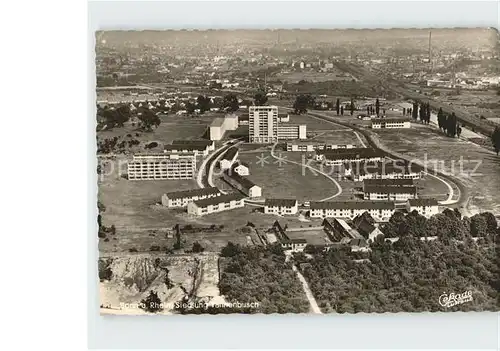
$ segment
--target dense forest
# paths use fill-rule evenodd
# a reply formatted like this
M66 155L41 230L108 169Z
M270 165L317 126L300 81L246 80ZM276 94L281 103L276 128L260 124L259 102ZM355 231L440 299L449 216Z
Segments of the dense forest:
M275 244L266 248L258 247L243 247L230 243L221 250L220 266L221 272L219 284L220 293L225 296L228 301L243 303L259 302L259 309L252 309L251 313L306 313L309 309L309 304L299 281L292 269L290 264L285 262L285 256L280 246Z
M397 213L382 229L388 237L399 237L400 239L392 244L379 236L371 247L372 251L365 253L351 253L348 248L340 248L307 256L303 254L295 254L295 259L307 280L320 307L325 312L355 313L360 312L387 312L456 311L498 311L500 307L500 277L499 273L500 259L498 254L500 230L494 217L489 212L462 219L458 211L448 210L429 219L414 213L404 216ZM442 307L439 303L439 297L444 294L461 294L471 290L473 300L453 307ZM437 236L437 240L423 241L418 237ZM483 237L475 242L471 237Z

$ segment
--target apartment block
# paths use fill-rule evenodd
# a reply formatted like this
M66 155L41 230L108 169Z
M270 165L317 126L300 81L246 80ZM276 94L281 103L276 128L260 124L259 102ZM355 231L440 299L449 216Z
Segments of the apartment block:
M303 140L307 138L307 126L305 125L278 125L277 136L278 136L278 140Z
M393 129L410 128L411 124L410 120L406 119L388 118L378 118L372 120L371 127L373 129Z
M354 219L357 216L367 212L377 221L388 221L395 211L395 203L390 201L349 201L345 202L310 202L310 218L325 218L329 217Z
M223 195L218 188L214 187L206 187L208 188L191 189L191 190L172 192L164 194L161 199L162 205L171 208L178 208L185 207L191 202L219 196Z
M194 179L196 172L196 157L194 153L172 154L160 153L162 154L138 154L134 155L132 160L128 163L128 180L163 180L186 179Z
M249 109L249 141L252 143L275 143L278 139L278 106L251 106Z
M224 195L219 196L196 201L190 202L187 206L188 213L192 215L201 216L213 213L225 211L233 209L238 208L244 207L244 196L240 194L236 193Z

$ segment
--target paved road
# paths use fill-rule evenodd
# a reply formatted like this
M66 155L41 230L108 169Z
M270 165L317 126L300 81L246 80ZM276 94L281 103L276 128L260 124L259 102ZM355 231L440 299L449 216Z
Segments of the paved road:
M203 161L199 168L197 176L197 183L200 188L204 188L210 186L211 186L208 177L210 170L215 159L219 156L225 151L233 145L229 144L232 140L225 143L220 147L207 156Z
M285 163L291 163L303 167L310 169L313 173L318 173L324 176L333 182L336 186L338 190L335 194L320 200L318 201L327 201L332 199L340 195L343 191L341 186L340 185L334 178L327 174L309 165L290 160L285 158L281 158L275 155L274 151L277 144L276 142L272 147L271 152L271 156L277 160L281 160Z
M464 206L468 197L466 188L457 180L451 177L439 174L439 172L435 172L434 174L428 174L443 182L448 188L449 194L447 199L441 202L442 205L451 205ZM360 135L358 133L362 134L366 139L370 147L376 148L386 153L389 157L407 159L405 156L397 153L384 147L378 142L367 132L342 122L336 120L332 117L319 112L310 112L307 114L313 117L317 117L336 125L342 125L353 130L362 142ZM458 197L455 201L453 198L455 195L455 191L451 183L456 186L458 193ZM365 142L361 143L366 146Z

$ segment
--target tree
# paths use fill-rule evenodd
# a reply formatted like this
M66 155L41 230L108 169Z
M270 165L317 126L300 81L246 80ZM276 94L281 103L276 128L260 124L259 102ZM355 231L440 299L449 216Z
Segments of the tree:
M455 113L453 113L447 118L446 125L446 130L447 136L455 138L457 131L457 119Z
M350 111L351 117L354 113L355 107L353 98L351 96L350 107Z
M340 113L340 101L338 97L336 100L336 112L338 116Z
M196 105L189 101L185 103L185 107L187 114L192 115L195 111L196 107Z
M418 115L418 102L415 101L413 104L412 113L412 117L415 121L417 119Z
M222 103L222 108L230 112L234 112L238 110L239 108L239 104L237 96L234 94L227 94L229 95L224 96Z
M192 251L194 253L200 253L204 251L204 249L200 243L196 242L194 244L193 242Z
M443 108L440 108L437 115L438 123L438 125L439 129L445 131L446 123L446 117L442 109Z
M294 110L295 114L299 114L306 113L307 111L308 103L309 101L308 96L302 94L297 96L295 101L293 105Z
M146 299L142 299L141 301L140 308L146 311L151 313L155 313L159 312L163 310L162 303L161 299L159 298L157 293L151 289L150 293Z
M375 110L377 117L379 116L380 108L380 103L378 97L376 100L375 106Z
M341 109L341 114L343 117L344 113L344 108L342 104Z
M493 146L498 157L500 150L500 127L498 126L496 126L491 138Z
M229 243L224 247L222 248L221 253L221 257L232 257L238 255L241 251L241 249L239 245L236 245L231 242L227 242Z
M258 91L254 96L254 101L256 106L262 106L266 104L268 100L268 98L265 92L263 91Z
M210 110L211 99L208 97L201 95L200 94L197 98L196 107L200 110L200 114L202 114L205 112Z
M149 109L145 109L142 113L142 114L138 116L139 119L142 123L142 129L146 131L152 131L153 126L157 127L160 125L161 121L158 115L157 115Z

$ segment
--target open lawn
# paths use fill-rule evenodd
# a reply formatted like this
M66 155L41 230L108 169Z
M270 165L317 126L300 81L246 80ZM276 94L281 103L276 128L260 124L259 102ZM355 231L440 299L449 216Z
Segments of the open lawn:
M300 201L308 200L310 201L319 200L329 196L334 195L337 191L335 184L324 176L319 174L315 175L309 170L299 165L285 162L287 158L301 163L301 155L298 153L277 152L277 154L286 159L281 162L271 157L269 152L246 153L240 155L240 160L249 163L250 167L250 174L248 178L258 185L262 187L262 195L266 198L295 198ZM265 160L264 163L259 160Z
M281 123L284 125L291 124L307 124L307 131L322 130L322 131L326 130L330 131L331 130L346 130L346 127L339 125L334 124L314 117L306 114L296 115L290 113L290 121Z
M309 139L319 143L335 144L338 145L352 144L356 147L363 147L363 146L352 130L338 130L334 131L321 131L315 132L314 136Z
M436 129L424 127L414 128L413 125L411 129L387 130L371 131L380 141L384 145L395 151L425 163L426 159L430 169L438 164L438 169L458 179L468 188L470 197L468 209L473 214L479 211L490 211L496 214L500 214L500 176L500 158L476 144L456 138L448 138ZM436 193L442 193L439 188Z

